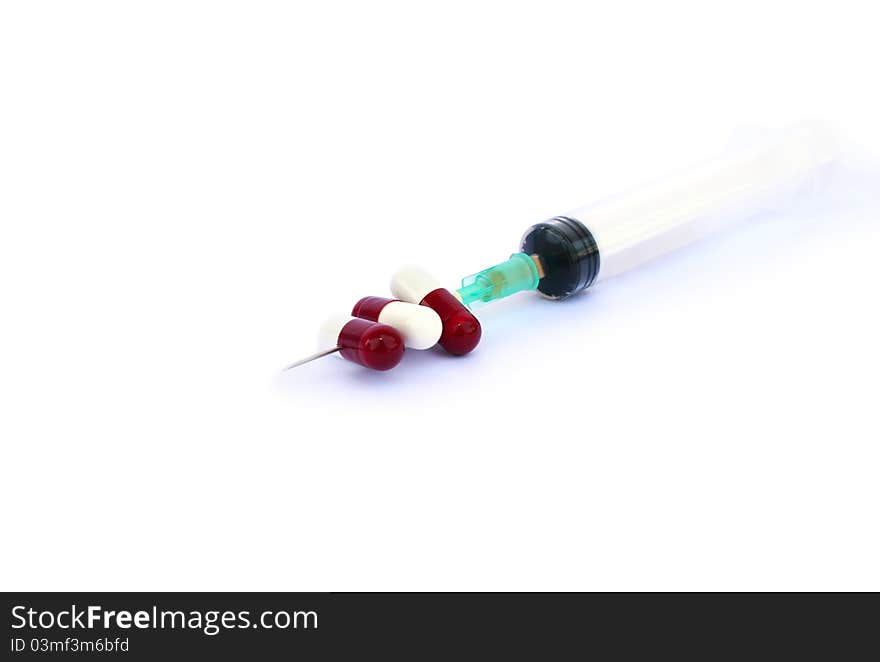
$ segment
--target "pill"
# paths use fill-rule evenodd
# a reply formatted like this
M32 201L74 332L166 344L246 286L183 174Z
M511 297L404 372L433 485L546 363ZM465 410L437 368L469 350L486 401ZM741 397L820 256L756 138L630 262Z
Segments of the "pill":
M398 300L373 296L368 296L359 300L352 309L352 316L369 320L394 327L402 335L405 347L422 350L435 346L442 335L443 325L439 316L432 308Z
M338 354L343 358L374 370L387 370L396 366L402 359L404 352L404 341L399 331L389 325L346 315L339 315L330 318L320 326L318 343L320 350L329 352L338 347Z
M457 355L467 354L477 346L481 337L481 327L479 321L461 302L457 297L447 290L432 276L420 267L409 266L399 269L393 276L391 282L391 291L395 297L405 302L419 304L432 309L440 318L442 325L442 332L438 343L448 352Z

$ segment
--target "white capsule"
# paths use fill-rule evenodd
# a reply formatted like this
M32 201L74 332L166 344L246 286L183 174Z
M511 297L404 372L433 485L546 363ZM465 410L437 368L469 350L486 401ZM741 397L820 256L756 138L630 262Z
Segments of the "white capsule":
M435 345L441 336L443 328L440 318L435 311L428 307L406 302L379 297L364 297L353 308L352 315L384 324L394 327L403 337L405 346L415 349L427 349Z
M353 319L351 315L337 314L326 319L319 328L317 336L317 348L319 351L338 346L338 340L341 330L347 323ZM342 356L338 353L337 356Z
M442 287L441 283L424 269L416 266L407 266L400 268L391 278L391 291L394 296L402 301L417 304L421 302L428 293Z

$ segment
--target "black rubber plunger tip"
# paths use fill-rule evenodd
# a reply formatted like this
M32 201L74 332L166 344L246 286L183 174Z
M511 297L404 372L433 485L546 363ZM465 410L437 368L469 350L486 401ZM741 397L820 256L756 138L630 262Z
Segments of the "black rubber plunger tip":
M595 280L599 272L600 258L597 245L592 235L584 225L575 219L562 216L558 216L547 221L534 225L527 230L521 241L521 252L539 256L545 274L538 283L538 290L545 296L555 299L566 298L590 286Z

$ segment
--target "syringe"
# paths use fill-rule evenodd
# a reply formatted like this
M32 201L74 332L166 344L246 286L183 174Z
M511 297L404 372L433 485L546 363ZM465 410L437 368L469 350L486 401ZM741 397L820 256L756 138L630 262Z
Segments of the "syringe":
M762 211L787 204L794 195L802 191L835 158L831 140L816 128L802 127L783 132L757 146L742 148L679 174L594 205L583 207L529 227L521 239L520 250L506 261L462 279L461 289L451 293L420 267L401 268L391 279L391 290L398 301L379 297L365 297L356 303L350 314L324 325L329 331L321 336L318 353L293 365L297 365L333 352L373 369L388 369L401 360L404 346L422 350L437 343L450 353L461 356L474 350L482 335L479 320L465 306L478 301L489 302L524 290L536 290L549 299L564 299L599 282L708 235L734 220L747 219Z
M519 291L536 289L549 299L564 299L592 285L701 238L734 220L746 219L775 206L784 206L793 195L803 190L823 167L833 161L834 153L831 142L823 132L813 127L800 127L788 130L757 146L739 149L715 160L598 204L585 206L530 227L522 238L519 251L506 261L465 278L457 294L465 304L502 298Z

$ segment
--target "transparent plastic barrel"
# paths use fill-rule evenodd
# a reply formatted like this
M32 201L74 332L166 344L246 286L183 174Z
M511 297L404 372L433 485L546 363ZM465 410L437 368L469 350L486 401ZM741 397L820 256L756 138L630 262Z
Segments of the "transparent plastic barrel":
M599 272L595 282L626 271L649 260L695 241L727 225L788 204L792 197L818 184L835 157L834 145L828 134L819 127L803 126L781 131L729 150L721 157L695 166L685 171L601 202L576 209L564 215L578 220L589 230L596 242L600 258Z

